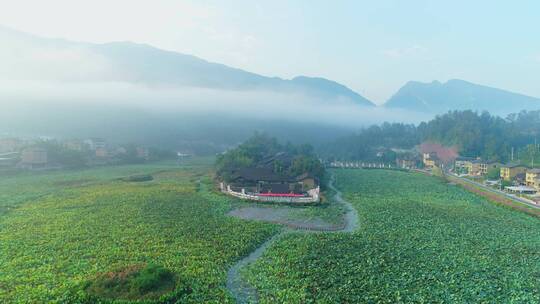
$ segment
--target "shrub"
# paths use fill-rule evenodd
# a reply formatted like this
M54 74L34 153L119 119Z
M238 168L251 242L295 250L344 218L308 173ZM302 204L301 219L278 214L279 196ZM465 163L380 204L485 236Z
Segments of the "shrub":
M141 299L156 298L175 289L175 274L159 265L149 264L147 265L136 265L127 267L116 271L99 274L91 281L87 283L85 290L91 295L99 298L110 299Z
M142 182L151 181L153 180L153 176L148 174L143 174L141 175L132 175L127 177L121 178L122 181L129 182Z

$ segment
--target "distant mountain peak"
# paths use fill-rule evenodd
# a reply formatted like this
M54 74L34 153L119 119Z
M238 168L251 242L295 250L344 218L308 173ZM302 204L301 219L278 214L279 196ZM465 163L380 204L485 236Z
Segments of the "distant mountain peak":
M524 95L482 85L475 84L464 80L456 79L451 79L444 83L437 81L429 83L414 81L409 81L395 94L386 102L384 106L390 108L399 108L414 111L436 114L444 113L451 110L476 110L481 111L486 110L492 113L502 115L523 110L540 109L540 99Z

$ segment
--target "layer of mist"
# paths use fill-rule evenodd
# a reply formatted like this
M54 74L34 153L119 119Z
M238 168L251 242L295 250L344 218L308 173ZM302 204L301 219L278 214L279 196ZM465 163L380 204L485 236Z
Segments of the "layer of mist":
M265 132L286 140L315 143L328 141L366 126L387 121L415 123L430 118L426 115L396 109L377 107L346 87L326 79L301 77L290 80L266 77L203 60L192 56L156 49L149 46L130 43L91 44L39 37L0 27L0 42L7 47L0 49L0 136L39 136L72 138L101 137L120 142L130 141L172 147L183 147L195 144L206 145L212 150L218 151L242 141L256 131Z

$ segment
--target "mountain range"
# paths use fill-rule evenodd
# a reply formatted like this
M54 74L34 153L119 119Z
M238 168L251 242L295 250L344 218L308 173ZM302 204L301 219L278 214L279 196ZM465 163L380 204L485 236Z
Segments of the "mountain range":
M454 79L443 83L436 81L429 83L424 83L412 81L403 86L400 90L387 101L384 106L388 108L397 108L420 112L437 114L444 113L453 110L474 110L481 111L485 110L495 114L503 115L518 112L522 110L536 110L540 109L540 99L495 88L471 83L466 81Z
M129 42L114 42L101 44L85 43L39 37L0 26L0 42L4 46L0 51L0 78L17 79L75 81L112 81L170 87L189 87L236 91L260 90L285 94L298 94L328 104L334 102L344 102L374 108L374 103L344 85L328 79L303 76L299 76L289 80L276 77L269 77L212 62L194 56L159 49L148 45ZM540 99L455 79L442 83L438 81L427 83L412 81L407 83L384 104L383 108L404 110L432 114L438 114L453 110L487 110L492 113L502 115L523 110L540 109Z
M73 42L59 39L51 39L39 37L0 26L0 44L11 46L13 52L4 52L11 55L12 70L17 70L19 78L38 80L84 80L97 81L102 80L126 82L156 86L190 87L229 90L263 90L280 93L305 95L310 98L324 100L337 100L372 107L373 103L364 97L343 85L327 79L301 76L289 80L276 77L268 77L220 64L207 61L197 57L176 52L162 50L148 45L129 42L115 42L99 44ZM69 62L75 58L95 63L90 69L84 64L58 67L63 64L60 60ZM19 62L18 66L13 66L13 62ZM21 66L34 68L21 69ZM36 75L40 75L40 79L35 79ZM14 77L10 74L4 77Z

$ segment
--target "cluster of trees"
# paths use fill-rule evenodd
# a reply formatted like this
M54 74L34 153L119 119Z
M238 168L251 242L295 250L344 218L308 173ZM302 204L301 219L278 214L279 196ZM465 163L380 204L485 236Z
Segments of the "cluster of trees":
M428 122L423 122L417 126L413 125L396 123L388 123L367 128L357 134L338 139L335 143L320 150L327 157L331 156L342 159L370 160L377 157L377 151L393 148L409 149L423 142L435 142L447 146L457 147L460 154L464 156L475 157L504 162L509 160L513 149L515 158L519 157L533 159L540 156L538 145L534 145L537 137L540 133L540 111L525 111L503 118L491 115L487 112L461 111L453 111L438 116Z
M284 162L282 158L277 158L272 162L271 166L274 172L292 176L296 176L304 173L308 173L318 178L322 178L324 174L324 167L316 155L312 146L307 144L295 145L289 142L283 145L278 142L276 138L263 134L257 133L236 148L228 151L218 156L216 162L217 171L220 176L227 178L232 171L240 168L255 167L260 166L260 162L270 157L280 154L291 161Z
M357 134L352 135L340 138L332 143L319 148L321 155L327 158L354 160L377 161L391 161L395 159L396 153L388 149L391 148L410 149L419 144L421 140L416 126L411 124L395 123L385 123L379 126L375 125L362 130Z
M508 157L508 153L518 137L518 134L509 121L496 116L493 116L486 112L479 113L470 111L454 111L437 117L429 122L420 124L418 128L419 137L425 141L431 141L440 143L446 146L453 146L457 147L461 155L472 157L481 157L485 159L500 161L505 161Z

